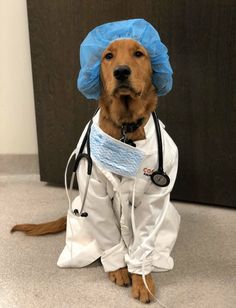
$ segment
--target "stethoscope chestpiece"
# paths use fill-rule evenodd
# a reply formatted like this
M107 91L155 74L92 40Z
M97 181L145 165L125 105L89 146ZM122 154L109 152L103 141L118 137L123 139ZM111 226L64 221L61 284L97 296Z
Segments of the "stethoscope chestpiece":
M165 187L169 185L170 181L170 179L167 174L163 171L157 170L159 171L154 171L151 176L151 179L154 184L160 187Z

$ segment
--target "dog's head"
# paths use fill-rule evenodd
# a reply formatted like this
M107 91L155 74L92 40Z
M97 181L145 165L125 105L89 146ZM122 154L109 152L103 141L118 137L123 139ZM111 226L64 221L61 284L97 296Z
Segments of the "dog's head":
M101 68L101 78L106 94L112 96L129 95L132 97L140 96L149 89L152 84L151 78L152 74L152 69L150 59L146 49L137 42L131 39L116 40L108 46L102 55Z
M141 116L152 111L156 106L157 97L155 89L152 83L152 67L149 55L146 49L136 41L129 39L121 39L113 42L105 49L102 55L100 75L103 89L100 104L109 107L110 114L113 115L115 122L118 124L123 121L134 121Z

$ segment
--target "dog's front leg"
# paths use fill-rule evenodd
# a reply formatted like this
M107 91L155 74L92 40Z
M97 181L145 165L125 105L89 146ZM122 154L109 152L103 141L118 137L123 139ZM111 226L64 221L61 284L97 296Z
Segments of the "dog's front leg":
M142 278L142 275L135 274L131 274L132 280L132 295L135 299L139 299L142 303L150 303L152 299L153 301L153 296L150 294L145 285ZM146 274L145 278L149 289L154 296L155 294L155 284L151 275L151 273L147 275Z
M108 276L110 280L120 286L128 287L129 286L131 282L130 277L128 272L127 267L123 267L125 268L121 268L115 271L112 271L108 273Z

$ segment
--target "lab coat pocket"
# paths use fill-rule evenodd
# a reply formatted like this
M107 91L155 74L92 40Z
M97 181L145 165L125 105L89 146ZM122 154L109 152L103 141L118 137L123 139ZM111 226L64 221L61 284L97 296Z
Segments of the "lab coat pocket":
M66 240L66 244L58 260L57 265L60 267L83 267L93 262L101 256L101 251L98 246L96 241L91 235L89 231L89 226L88 221L86 217L75 216L69 208L67 215ZM80 196L77 196L72 203L72 208L81 210L81 200Z

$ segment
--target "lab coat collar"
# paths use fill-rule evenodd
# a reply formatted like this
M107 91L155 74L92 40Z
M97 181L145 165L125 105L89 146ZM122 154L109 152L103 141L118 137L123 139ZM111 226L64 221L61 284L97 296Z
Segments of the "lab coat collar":
M147 122L144 127L145 134L146 138L146 140L150 138L154 132L155 130L155 126L153 124L153 118L151 114ZM93 118L94 123L98 124L99 123L100 109ZM159 120L161 125L161 127L165 128L164 124ZM137 142L140 142L139 143L143 141L144 140L141 140ZM137 141L135 141L136 144Z

